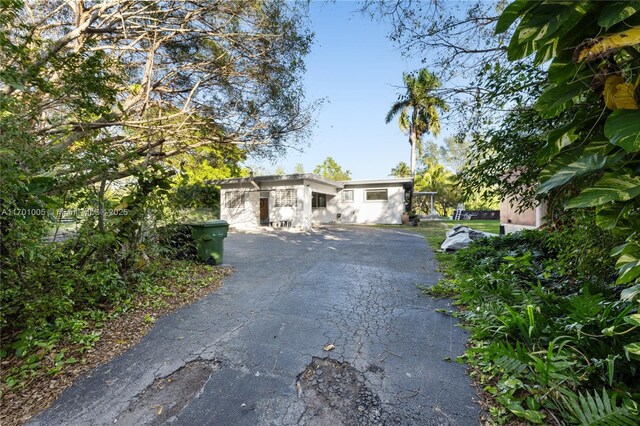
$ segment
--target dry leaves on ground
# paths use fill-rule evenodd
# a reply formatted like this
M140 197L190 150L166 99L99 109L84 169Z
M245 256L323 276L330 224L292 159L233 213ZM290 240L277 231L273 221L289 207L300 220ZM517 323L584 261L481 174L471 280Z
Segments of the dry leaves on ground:
M80 376L121 354L141 340L153 325L154 320L193 302L216 290L221 286L222 278L233 273L233 268L209 268L194 264L193 279L196 284L192 286L186 286L182 283L165 283L167 291L160 295L141 295L132 303L133 308L104 323L103 327L95 330L101 332L100 338L91 349L85 351L80 345L67 345L66 356L78 358L79 362L66 365L62 371L54 376L47 375L46 371L54 364L53 359L46 357L42 362L47 366L35 377L24 386L17 390L9 388L4 381L5 377L12 368L20 364L23 360L12 357L2 361L0 372L0 424L9 426L22 424L39 412L50 406L55 399ZM61 351L66 345L62 344L55 348Z

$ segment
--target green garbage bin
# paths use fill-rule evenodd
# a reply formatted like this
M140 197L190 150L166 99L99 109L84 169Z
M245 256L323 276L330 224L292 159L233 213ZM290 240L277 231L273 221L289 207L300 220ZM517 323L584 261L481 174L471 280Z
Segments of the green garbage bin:
M191 223L187 224L191 227L192 236L196 243L197 253L200 260L212 265L219 265L223 263L223 257L224 247L223 240L227 237L229 225L225 220L213 220L208 222Z

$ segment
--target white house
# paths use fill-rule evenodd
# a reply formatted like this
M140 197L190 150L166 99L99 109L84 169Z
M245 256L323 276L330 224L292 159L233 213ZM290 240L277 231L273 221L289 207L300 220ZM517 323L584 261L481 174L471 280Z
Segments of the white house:
M405 202L405 192L411 188L412 182L411 178L349 181L333 181L314 174L294 174L274 176L260 176L219 180L210 183L220 185L221 207L220 218L229 222L233 228L256 228L260 226L290 227L304 229L308 229L313 225L331 223L374 224L400 224Z

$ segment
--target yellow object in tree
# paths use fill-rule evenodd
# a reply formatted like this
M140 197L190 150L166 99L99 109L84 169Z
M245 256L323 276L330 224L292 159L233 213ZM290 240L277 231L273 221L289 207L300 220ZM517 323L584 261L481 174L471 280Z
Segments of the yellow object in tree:
M631 83L626 82L620 75L611 75L606 80L603 94L606 106L611 110L624 109L639 109L638 105L635 98L635 86Z
M585 60L590 61L594 59L607 56L613 52L628 46L635 46L640 44L640 26L636 26L622 32L611 34L595 40L590 40L580 45L576 50L574 58L575 63L579 63Z

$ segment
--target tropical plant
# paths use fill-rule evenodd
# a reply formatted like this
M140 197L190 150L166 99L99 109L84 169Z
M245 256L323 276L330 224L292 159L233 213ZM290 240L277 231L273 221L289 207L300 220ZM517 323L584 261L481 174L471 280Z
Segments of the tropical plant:
M404 162L400 162L397 166L392 169L391 172L390 176L393 176L398 178L407 177L411 177L411 171L409 166Z
M620 275L618 282L623 284L636 282L640 275L640 247L636 241L637 231L640 227L640 185L637 154L640 150L640 114L637 94L640 70L640 3L623 1L603 3L595 2L555 3L543 4L515 1L507 7L497 23L496 31L500 33L518 21L508 51L509 59L516 60L535 54L533 63L540 64L550 61L547 85L534 106L543 118L552 119L568 111L574 111L573 118L557 129L548 133L546 144L541 155L545 165L540 174L542 182L538 190L542 195L560 191L570 191L564 208L595 208L598 224L604 228L628 234L627 242L614 252L619 256Z
M449 211L463 200L455 184L455 175L434 159L426 156L422 161L424 167L419 169L416 175L413 189L417 192L425 191L430 192L438 192L435 196L435 206L442 216L447 216ZM417 201L422 210L430 213L428 205L429 199L422 198Z
M585 214L576 214L574 228L555 233L540 231L527 231L502 237L477 240L466 249L456 254L447 273L448 279L434 288L424 288L425 292L436 295L453 292L456 302L465 307L457 314L470 330L470 347L463 359L473 367L473 374L498 404L489 410L500 425L517 416L531 423L635 425L640 414L638 402L637 361L626 348L640 337L640 319L636 316L637 305L629 291L619 300L619 289L613 289L609 285L613 268L605 261L614 242L598 234L593 218Z
M498 34L517 22L508 50L509 59L517 60L534 54L534 64L550 63L548 70L548 84L535 103L535 108L543 118L552 119L572 110L572 118L547 135L547 143L540 154L545 168L539 173L542 183L538 189L539 194L565 193L565 209L594 209L597 224L603 228L626 237L626 241L611 252L618 257L618 284L640 284L640 184L638 154L640 150L640 106L638 99L640 80L640 2L609 2L535 3L515 1L506 8L495 27ZM628 356L640 357L640 342L634 342L625 347Z
M405 94L399 96L398 101L393 104L386 117L387 124L397 115L399 116L399 126L402 131L409 133L409 143L411 147L410 167L411 175L415 176L418 152L422 136L427 133L437 136L440 131L439 111L448 111L447 104L434 92L442 85L437 77L424 68L416 73L404 73L403 80L406 90Z

